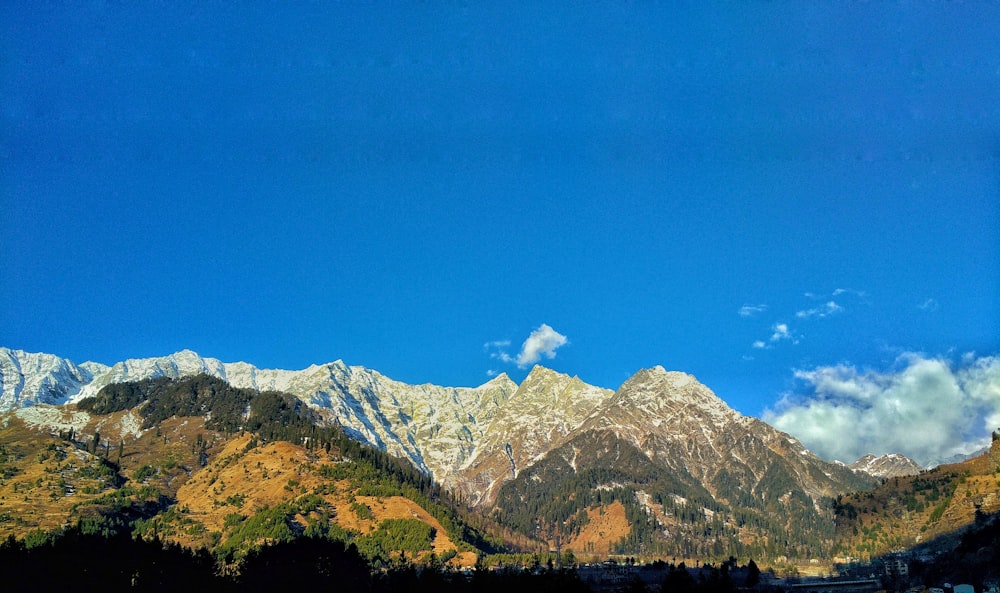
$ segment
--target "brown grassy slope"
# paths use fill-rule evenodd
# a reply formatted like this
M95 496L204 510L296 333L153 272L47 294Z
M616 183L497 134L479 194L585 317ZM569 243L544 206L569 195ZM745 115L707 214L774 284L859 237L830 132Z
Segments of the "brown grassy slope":
M236 513L247 517L266 507L273 507L285 501L321 491L320 497L333 509L330 520L345 529L363 534L373 532L383 520L394 518L414 518L436 529L432 549L439 555L457 548L440 523L416 502L400 496L382 497L357 496L347 480L332 482L318 473L321 465L338 463L336 459L321 451L308 451L304 448L281 441L249 447L252 437L246 435L231 439L207 466L192 476L177 492L177 507L184 509L185 518L203 526L205 530L192 530L176 534L171 538L187 546L209 545L212 531L226 535L226 516ZM356 504L366 505L370 510L373 518L360 517L351 507ZM470 564L475 563L475 554L461 555L461 559ZM298 517L298 521L305 527L308 518Z
M97 492L105 487L99 475L92 476L83 468L90 468L97 463L95 456L58 439L28 428L16 418L11 418L4 429L0 431L0 539L10 535L21 536L34 529L48 530L62 526L68 519L70 509L75 502L95 497Z
M621 502L616 500L610 504L587 509L588 521L574 538L563 547L573 551L577 556L584 557L589 554L606 555L614 543L629 535L631 529L625 513L625 509Z
M439 555L457 548L440 523L416 502L397 496L379 498L355 495L346 479L335 483L316 472L320 465L338 462L328 455L281 441L248 448L252 435L229 436L206 429L203 417L170 418L155 428L140 430L133 412L119 412L109 415L78 419L74 443L59 438L56 424L27 424L14 414L5 414L0 422L0 537L22 537L33 529L52 530L100 512L105 506L89 504L99 497L113 492L114 475L92 477L97 472L85 468L101 467L100 456L121 467L117 479L132 487L152 486L169 500L175 500L173 526L158 535L190 547L211 546L219 540L212 532L226 533L225 516L236 513L248 516L267 505L271 507L318 490L325 492L322 497L333 509L331 520L342 528L364 534L373 531L387 518L413 518L434 527L433 551ZM359 517L351 507L357 502L370 508L373 519ZM458 554L456 562L474 564L475 553ZM90 452L95 433L101 434L97 456Z
M996 441L988 454L961 463L944 465L917 475L890 479L870 493L858 493L842 497L837 508L837 530L838 554L843 557L866 559L898 549L907 548L936 539L947 546L951 536L960 532L975 521L977 514L988 515L1000 512L1000 441Z
M456 546L439 522L424 509L412 500L399 496L395 496L384 498L357 496L357 501L368 506L374 515L376 524L388 519L397 518L414 518L431 526L436 530L434 539L432 541L432 552L439 556L450 550L457 550ZM460 566L474 566L478 555L474 552L459 552L451 563Z
M169 419L156 430L138 431L134 419L125 412L104 416L90 416L69 409L53 408L50 414L23 415L30 419L49 415L51 423L26 422L16 413L5 414L0 421L0 538L21 537L33 530L51 530L73 523L81 517L92 516L99 507L91 507L90 502L114 491L116 482L129 484L128 479L144 464L156 472L143 483L156 487L168 499L200 466L200 453L193 447L199 434L206 443L206 454L210 455L223 439L221 435L205 430L202 418ZM60 419L77 415L73 442L59 437L59 431L68 434L69 425L61 426ZM95 455L94 435L100 436ZM113 470L118 465L117 476Z

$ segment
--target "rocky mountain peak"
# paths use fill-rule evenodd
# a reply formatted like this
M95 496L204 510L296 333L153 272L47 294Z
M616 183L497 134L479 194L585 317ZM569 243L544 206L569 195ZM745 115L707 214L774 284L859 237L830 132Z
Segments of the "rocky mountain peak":
M550 410L551 414L558 416L566 412L579 411L583 408L590 408L598 402L608 398L613 392L587 384L578 377L564 374L536 364L521 384L508 406L511 412L517 413L518 408L532 409L542 407Z
M869 454L863 456L847 466L852 470L865 473L878 478L887 478L917 475L923 468L914 461L901 454L892 453L876 457L875 455Z
M531 389L541 387L555 383L564 383L572 379L570 376L540 365L534 365L520 385L523 388Z
M501 372L493 377L488 381L480 386L480 388L485 388L485 387L497 384L504 384L513 383L516 387L516 385L506 372Z
M640 410L646 415L665 420L672 418L686 417L692 414L707 416L715 424L719 425L739 418L740 414L731 408L710 389L701 383L693 376L687 373L665 370L661 365L640 370L631 377L617 390L614 399L618 406Z
M612 391L587 384L580 379L536 365L517 389L495 414L485 429L482 439L462 470L462 486L476 504L492 501L498 488L557 444L564 440L602 403L613 395Z

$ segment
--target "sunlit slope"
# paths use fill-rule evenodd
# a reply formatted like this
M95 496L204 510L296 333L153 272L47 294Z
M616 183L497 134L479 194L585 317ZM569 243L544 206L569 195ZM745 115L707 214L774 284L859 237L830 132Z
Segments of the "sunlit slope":
M838 542L836 552L844 558L868 559L895 550L926 544L940 550L954 548L965 529L977 522L992 520L1000 510L1000 440L995 440L987 454L961 463L940 466L913 476L891 478L873 491L842 496L836 500L837 532Z

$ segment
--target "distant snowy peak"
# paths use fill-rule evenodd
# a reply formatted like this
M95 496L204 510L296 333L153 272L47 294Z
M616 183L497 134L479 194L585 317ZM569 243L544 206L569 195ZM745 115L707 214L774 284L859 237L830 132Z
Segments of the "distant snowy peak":
M577 377L573 377L536 365L519 387L508 379L504 384L507 389L514 387L514 391L503 405L498 407L485 429L485 437L477 449L477 455L491 452L515 442L510 454L518 466L537 456L540 452L575 428L602 402L608 399L613 392L587 384Z
M887 454L877 457L870 454L864 456L847 466L852 470L865 473L880 478L887 478L917 475L924 469L914 461L903 455L895 454Z
M93 381L94 375L105 371L108 367L94 363L85 363L78 366L69 361L50 354L32 353L0 347L0 412L40 404L58 405L66 402L79 394L83 387Z

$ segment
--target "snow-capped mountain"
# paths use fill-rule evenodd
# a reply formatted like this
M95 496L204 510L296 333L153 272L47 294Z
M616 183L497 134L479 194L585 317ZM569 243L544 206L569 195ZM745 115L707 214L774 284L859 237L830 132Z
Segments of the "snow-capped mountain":
M569 437L594 410L613 395L613 391L588 385L579 379L536 365L516 391L492 419L467 462L461 469L461 479L456 483L447 485L459 487L474 505L483 504L493 500L499 487L517 476L519 471L537 461L546 453Z
M179 378L207 374L241 388L282 391L298 397L331 421L335 419L352 437L408 460L476 508L498 513L523 533L554 539L578 530L582 517L595 506L618 500L630 517L632 544L678 553L711 553L718 546L740 550L744 540L779 549L796 546L795 555L811 555L830 546L833 522L823 499L873 484L870 475L819 459L797 440L758 419L741 415L690 375L658 367L640 370L613 392L537 365L519 386L504 373L476 388L402 384L370 369L337 361L296 371L260 369L244 362L224 363L186 350L160 358L132 359L109 366L92 363L76 364L58 357L0 348L0 410L78 402L110 384L160 377ZM790 529L796 530L795 545L781 542ZM677 548L677 534L696 548Z
M551 443L549 450L500 484L485 491L484 506L523 531L531 530L553 541L567 537L575 547L584 543L575 539L594 505L614 500L629 519L629 527L609 536L611 549L645 549L664 554L691 556L710 555L724 549L755 553L768 549L790 549L795 555L808 557L827 553L833 541L833 515L827 501L838 494L872 486L874 479L818 458L794 438L757 419L737 413L691 375L656 367L638 371L614 393L596 402L580 424ZM521 434L509 433L509 451L521 448Z
M901 454L887 454L877 457L871 454L867 454L847 466L853 470L866 473L878 478L887 478L909 476L919 474L924 468L911 459Z
M650 459L705 484L735 474L754 484L768 468L757 466L777 454L803 488L812 497L827 495L843 482L843 466L825 463L807 450L798 441L755 418L743 417L692 376L658 367L641 370L613 392L537 365L519 387L504 373L477 387L443 387L429 384L412 385L393 380L373 370L337 361L296 371L257 368L245 362L227 363L186 350L164 357L128 360L109 366L92 363L75 364L55 356L0 348L0 411L40 404L61 405L95 395L108 384L160 377L177 378L205 374L223 379L235 387L283 391L294 395L338 421L353 437L408 460L449 488L460 491L475 505L489 506L503 486L559 448L585 435L600 434L631 445Z
M516 390L517 385L503 374L476 388L455 388L430 385L410 385L390 379L375 371L337 361L323 365L314 365L299 371L260 369L244 362L226 363L185 350L165 357L126 360L109 366L92 363L78 365L55 356L0 348L0 412L40 404L60 405L96 395L105 385L158 377L178 378L205 374L223 379L235 387L283 391L299 397L313 407L327 410L352 436L408 460L443 483L459 467L465 464L491 419Z
M40 404L60 405L79 395L85 387L93 383L95 377L106 373L109 367L95 363L86 363L77 365L67 360L50 354L32 353L0 347L0 412Z
M595 431L609 433L633 446L652 460L680 472L687 472L698 482L718 493L728 486L722 482L736 482L757 491L766 474L779 465L807 495L814 499L833 494L851 480L850 473L817 457L796 439L755 418L744 416L731 408L713 392L690 375L680 372L670 372L658 366L640 371L627 380L607 403L594 411L578 432Z

